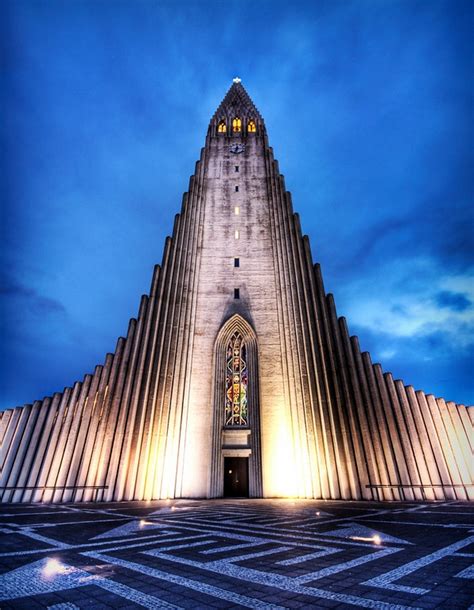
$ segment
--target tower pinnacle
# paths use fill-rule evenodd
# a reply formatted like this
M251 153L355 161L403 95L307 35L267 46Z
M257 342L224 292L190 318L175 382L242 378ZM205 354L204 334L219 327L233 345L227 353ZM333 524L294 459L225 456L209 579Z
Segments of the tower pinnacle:
M241 83L241 80L238 76L233 79L233 83L237 84Z

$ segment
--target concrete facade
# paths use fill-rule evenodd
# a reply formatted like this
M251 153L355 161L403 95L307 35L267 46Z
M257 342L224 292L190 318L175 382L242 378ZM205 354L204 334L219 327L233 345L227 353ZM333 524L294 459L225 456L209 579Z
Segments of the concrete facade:
M218 497L223 495L224 457L248 457L249 497L288 497L350 499L441 499L472 499L472 410L414 390L373 364L368 353L361 353L357 338L350 337L345 320L337 317L332 295L325 293L319 265L314 266L307 237L302 236L298 219L268 141L264 122L240 82L233 84L211 121L205 144L164 253L162 265L155 268L149 295L142 296L138 317L130 321L127 336L118 340L116 351L82 381L50 398L1 413L2 461L1 497L4 502L115 500ZM226 429L224 421L226 349L234 332L243 338L247 351L249 425Z

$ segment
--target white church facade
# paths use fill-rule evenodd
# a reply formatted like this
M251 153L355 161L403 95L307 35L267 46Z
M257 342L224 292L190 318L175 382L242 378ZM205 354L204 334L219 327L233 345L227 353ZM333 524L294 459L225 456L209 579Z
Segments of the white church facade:
M0 493L3 502L117 501L168 498L209 498L226 496L352 499L474 499L472 409L417 391L381 369L350 335L345 319L337 316L332 295L325 293L320 268L313 263L308 237L302 235L299 220L268 141L264 121L240 82L235 81L211 120L206 140L171 236L167 239L161 266L155 267L149 294L142 297L137 318L130 321L126 336L118 340L116 348L91 374L55 395L0 413L0 437L2 441Z

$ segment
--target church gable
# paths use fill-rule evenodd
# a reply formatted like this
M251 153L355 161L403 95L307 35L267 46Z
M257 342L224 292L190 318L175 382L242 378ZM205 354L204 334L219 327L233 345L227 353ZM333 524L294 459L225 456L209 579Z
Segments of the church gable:
M264 120L237 78L211 120L205 145L170 238L166 242L162 263L154 269L150 293L142 298L137 318L130 321L126 336L94 371L61 392L28 405L0 412L0 437L2 444L0 494L4 502L120 501L181 497L212 497L229 496L404 500L474 499L471 435L473 410L412 388L382 369L350 334L345 319L338 317L332 295L325 293L320 266L313 263L308 238L302 235L299 221L268 142Z

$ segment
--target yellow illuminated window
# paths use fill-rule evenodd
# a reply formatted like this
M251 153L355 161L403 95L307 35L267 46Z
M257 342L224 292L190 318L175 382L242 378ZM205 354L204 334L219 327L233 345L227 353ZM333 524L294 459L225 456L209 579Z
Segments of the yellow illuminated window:
M232 124L232 129L234 133L237 132L241 132L242 128L242 122L240 118L237 117L233 119Z
M253 133L257 132L256 131L256 125L254 121L252 120L251 119L248 123L248 132Z
M235 215L239 215L240 213L240 208L239 206L235 206Z
M218 125L218 133L226 133L227 130L225 120L221 120Z

